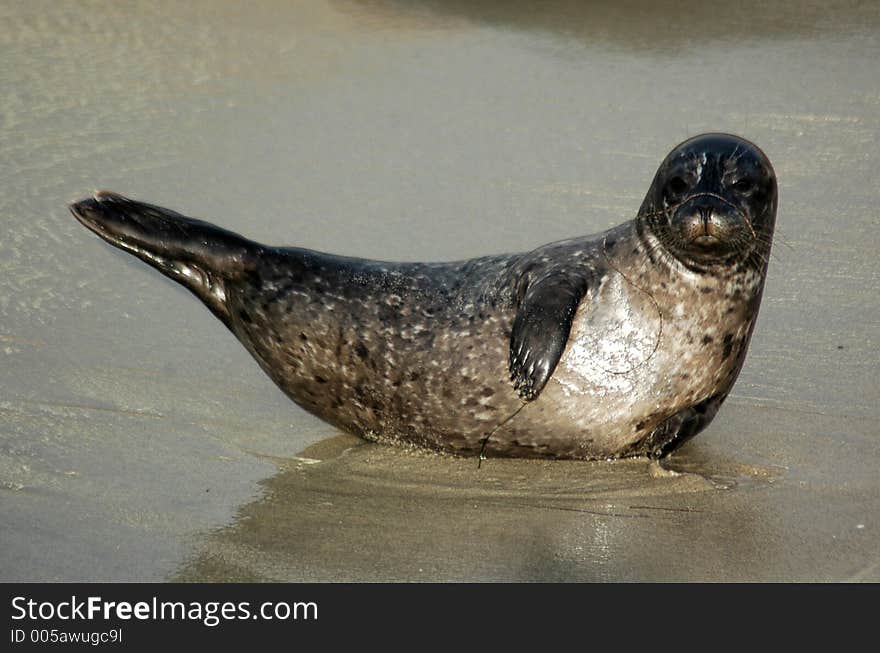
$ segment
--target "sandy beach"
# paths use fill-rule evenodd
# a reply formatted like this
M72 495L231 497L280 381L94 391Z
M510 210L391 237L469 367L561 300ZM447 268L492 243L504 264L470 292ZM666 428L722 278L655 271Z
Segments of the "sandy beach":
M878 228L880 6L873 3L732 3L725 9L666 2L502 2L354 0L123 3L43 1L4 4L0 35L0 384L0 581L880 581L880 330ZM760 315L742 375L712 426L660 465L643 460L596 462L465 459L363 443L310 416L282 394L219 321L182 288L83 229L65 207L100 187L212 221L255 240L386 260L449 260L530 249L553 240L605 230L633 218L661 160L676 143L707 130L736 133L758 143L775 165L780 191L776 238Z

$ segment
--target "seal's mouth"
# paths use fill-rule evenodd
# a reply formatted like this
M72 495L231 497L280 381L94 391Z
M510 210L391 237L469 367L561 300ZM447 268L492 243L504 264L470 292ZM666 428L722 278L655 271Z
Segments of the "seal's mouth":
M746 230L747 219L736 206L727 200L712 193L701 193L687 198L677 207L671 216L669 226L680 247L687 252L702 259L725 256L743 246L743 235Z
M731 235L730 225L709 211L703 211L696 219L680 221L679 225L682 230L682 238L689 247L707 252L718 251L726 248Z
M703 234L694 237L690 240L690 244L701 249L715 249L722 245L724 241L718 237L712 234Z

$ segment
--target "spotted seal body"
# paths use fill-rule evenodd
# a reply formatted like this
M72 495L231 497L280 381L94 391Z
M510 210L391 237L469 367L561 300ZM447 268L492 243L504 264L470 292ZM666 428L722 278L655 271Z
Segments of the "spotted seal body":
M662 456L709 424L739 373L757 315L773 233L777 190L772 166L757 146L732 135L708 134L682 143L664 160L636 218L603 234L547 244L530 252L447 263L392 263L334 256L305 249L266 247L204 222L106 192L70 206L74 216L108 242L130 252L190 289L227 325L279 387L299 405L341 429L372 440L402 442L455 453L592 459L636 455Z

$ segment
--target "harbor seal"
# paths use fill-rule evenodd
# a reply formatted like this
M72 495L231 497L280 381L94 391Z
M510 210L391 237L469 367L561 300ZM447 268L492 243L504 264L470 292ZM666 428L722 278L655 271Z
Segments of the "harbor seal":
M662 162L636 218L602 234L550 243L528 252L443 263L395 263L336 256L306 249L267 247L205 222L105 191L70 206L75 218L106 241L136 256L192 291L236 336L278 386L300 406L341 429L370 440L415 445L457 454L592 459L645 455L660 458L707 426L728 394L742 366L759 307L771 246L777 203L776 176L768 159L756 145L729 134L704 134L680 143Z

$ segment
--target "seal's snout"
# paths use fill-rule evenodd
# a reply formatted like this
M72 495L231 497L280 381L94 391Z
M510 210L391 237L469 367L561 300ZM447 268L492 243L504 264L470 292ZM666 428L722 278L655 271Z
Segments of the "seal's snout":
M721 199L711 195L699 195L683 203L673 215L672 226L681 241L697 251L711 252L729 249L735 240L742 220L736 208Z

